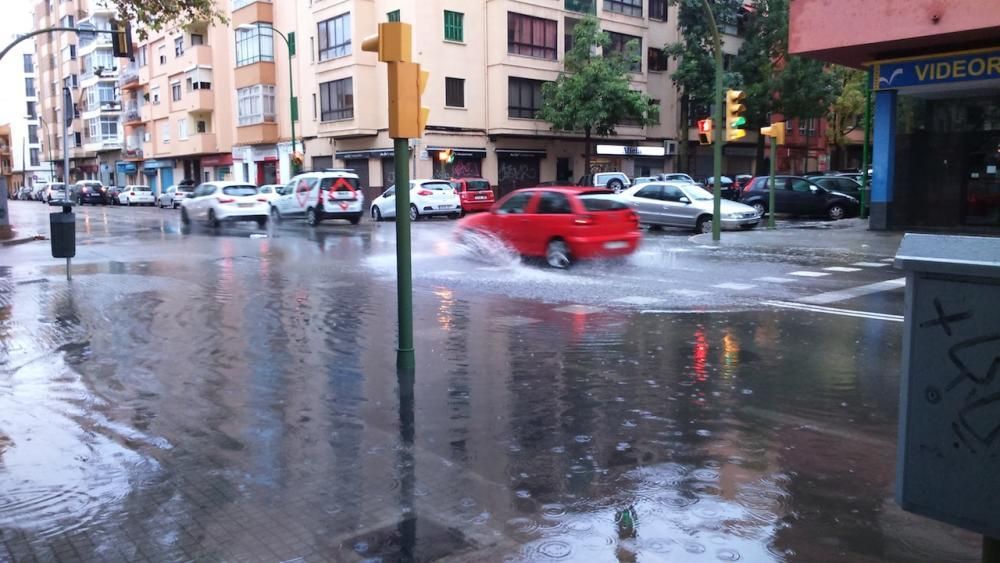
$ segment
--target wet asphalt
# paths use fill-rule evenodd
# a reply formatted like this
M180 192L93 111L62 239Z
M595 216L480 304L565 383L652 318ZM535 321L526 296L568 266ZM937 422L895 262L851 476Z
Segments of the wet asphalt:
M447 219L414 224L414 293L417 360L415 379L398 378L395 365L394 224L254 225L182 229L176 211L151 208L77 208L79 246L71 283L44 241L0 249L0 560L303 561L972 561L978 558L977 538L900 510L893 499L903 303L900 276L889 263L898 240L853 229L851 223L787 222L779 233L724 233L721 247L682 231L648 232L638 253L624 262L585 264L563 273L527 263L490 243L458 248ZM20 233L45 232L48 208L33 202L12 202L11 213Z

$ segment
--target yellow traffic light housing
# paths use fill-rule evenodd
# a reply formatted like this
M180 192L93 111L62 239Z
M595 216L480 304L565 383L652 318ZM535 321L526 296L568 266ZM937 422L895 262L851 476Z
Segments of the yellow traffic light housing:
M420 69L420 65L412 62L412 28L410 24L399 22L386 22L378 24L379 30L378 34L364 39L362 43L362 51L377 52L379 61L388 63L389 113L389 137L396 139L421 138L429 116L429 109L421 106L421 97L428 83L429 73Z
M776 122L766 127L762 127L760 130L761 135L775 138L777 145L785 145L785 136L786 126L784 122Z
M726 94L726 119L725 128L727 141L734 141L742 138L746 136L745 126L747 121L743 114L747 108L743 103L746 97L744 91L734 90L728 90Z
M111 22L113 57L120 58L127 58L134 61L134 50L133 46L131 25L127 22L123 23L117 20L112 20Z
M711 145L714 140L713 134L714 134L713 120L707 117L706 119L698 120L697 124L698 128L699 140L699 145Z

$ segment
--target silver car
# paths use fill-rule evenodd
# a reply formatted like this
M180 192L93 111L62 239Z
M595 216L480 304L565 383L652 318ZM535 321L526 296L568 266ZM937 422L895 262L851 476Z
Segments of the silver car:
M623 192L618 196L638 213L641 224L653 226L665 226L691 228L700 233L711 232L712 224L713 198L711 194L699 186L685 182L653 182L633 186ZM752 229L760 222L760 216L754 208L740 203L723 199L721 203L721 224L724 229Z

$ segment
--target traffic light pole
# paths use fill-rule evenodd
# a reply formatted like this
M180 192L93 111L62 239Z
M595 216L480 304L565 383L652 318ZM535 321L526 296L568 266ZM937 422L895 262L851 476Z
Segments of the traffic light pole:
M409 139L394 139L394 158L396 195L395 199L396 213L397 280L398 334L397 361L397 369L411 372L415 370L415 356L413 336L412 271L411 250L411 236L409 174Z
M870 67L868 73L865 83L865 92L866 98L864 122L864 138L862 168L862 187L860 197L860 210L859 214L862 219L868 218L868 199L870 191L870 179L868 171L870 167L870 154L872 110L872 94L871 90L872 70Z
M770 140L770 152L769 175L769 194L768 217L768 227L772 229L775 228L775 193L776 153L777 139L771 135Z
M713 114L715 138L713 145L713 173L714 177L713 198L712 231L713 241L719 241L721 237L721 170L723 137L722 133L723 127L719 126L723 123L723 58L721 38L709 0L703 0L703 5L707 15L713 36L715 55L715 89L714 96L715 104Z

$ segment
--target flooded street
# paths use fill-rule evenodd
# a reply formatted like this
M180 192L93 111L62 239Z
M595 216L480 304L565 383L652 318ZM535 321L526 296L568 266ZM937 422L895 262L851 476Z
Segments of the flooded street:
M738 290L711 286L835 263L880 259L838 250L811 255L738 250L716 255L673 233L650 237L626 265L588 265L563 273L525 264L499 250L456 250L447 220L414 225L416 373L412 381L395 372L395 297L393 225L330 226L311 232L298 225L257 233L250 227L182 233L169 210L86 209L78 219L80 247L70 283L44 242L0 249L0 561L67 560L102 561L433 561L978 561L978 538L902 511L893 500L902 325L888 317L902 314L899 289L844 301L876 312L864 317L763 305L897 277L888 267L850 273L847 281L815 280ZM11 206L26 219L47 211L31 203Z

